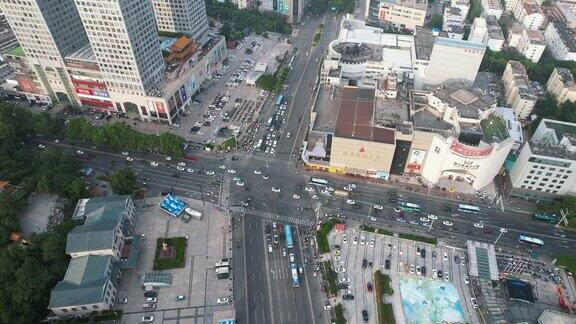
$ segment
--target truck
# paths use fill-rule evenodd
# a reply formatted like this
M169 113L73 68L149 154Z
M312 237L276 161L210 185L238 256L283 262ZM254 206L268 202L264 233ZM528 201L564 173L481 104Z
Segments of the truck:
M188 207L184 211L184 213L182 217L182 220L187 223L188 222L189 222L191 218L196 218L194 219L200 220L202 217L202 212L197 211Z
M334 193L335 196L341 197L345 198L349 196L349 192L341 190L335 190Z
M227 279L229 276L229 267L217 267L215 270L216 275L218 279Z

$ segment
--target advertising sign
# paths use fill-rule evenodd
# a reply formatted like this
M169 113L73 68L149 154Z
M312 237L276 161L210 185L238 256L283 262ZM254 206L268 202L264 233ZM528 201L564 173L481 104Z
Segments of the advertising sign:
M417 150L413 149L408 159L407 164L407 168L411 171L416 171L421 169L424 162L424 159L426 155L426 151L422 150Z
M380 20L386 20L386 14L389 7L385 5L381 5L379 9L379 14L378 16Z
M79 88L75 88L75 89L78 94L89 95L93 95L93 92L91 90L87 89Z
M493 146L483 147L482 148L478 147L470 146L463 144L456 140L454 140L449 148L455 153L463 156L470 157L484 157L490 155L493 149Z
M156 102L156 111L159 113L166 113L165 107L163 103L161 102Z

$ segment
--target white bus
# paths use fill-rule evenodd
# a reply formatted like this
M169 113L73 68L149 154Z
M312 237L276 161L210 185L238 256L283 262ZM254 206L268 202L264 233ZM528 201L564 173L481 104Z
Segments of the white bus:
M327 186L328 185L328 181L324 179L311 177L309 181L312 184L316 185L320 185Z
M465 212L474 213L478 213L480 212L480 208L476 206L461 204L459 204L458 207L458 211Z

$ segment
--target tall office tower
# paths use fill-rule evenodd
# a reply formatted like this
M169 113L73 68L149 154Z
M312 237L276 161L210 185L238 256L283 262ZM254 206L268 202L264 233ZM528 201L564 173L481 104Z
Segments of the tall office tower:
M77 7L97 62L99 66L109 91L116 94L141 95L153 95L158 93L157 89L164 79L164 62L160 47L153 7L151 1L133 0L76 0Z
M153 2L157 25L159 30L180 33L184 33L188 35L198 43L208 30L208 23L205 4L204 0L153 0Z
M88 40L73 0L0 0L0 6L6 17L23 50L23 57L30 69L35 72L35 76L18 79L20 86L33 93L37 91L42 93L35 94L49 97L53 101L76 103L76 100L62 58L87 44Z

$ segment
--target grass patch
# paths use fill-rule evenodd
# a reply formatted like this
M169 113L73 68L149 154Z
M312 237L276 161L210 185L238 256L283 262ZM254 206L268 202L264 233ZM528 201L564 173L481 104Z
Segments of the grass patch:
M172 238L157 238L157 244L154 263L153 266L153 270L162 270L178 268L183 268L185 264L185 260L186 240L184 237L176 237ZM160 255L162 248L162 243L164 242L171 246L175 247L174 257L170 258L160 259Z
M555 265L562 267L565 267L567 271L571 272L572 274L576 274L576 259L572 257L566 255L562 255L557 258Z
M217 148L217 150L225 151L236 147L236 139L234 136L229 138L220 144Z
M328 284L324 285L325 292L329 293L333 296L337 295L338 290L337 281L337 274L332 267L330 261L325 261L324 263L323 261L324 274L325 274L324 278Z
M344 310L342 304L338 303L334 308L335 314L335 323L338 324L344 324L347 322L344 316Z
M404 239L421 242L430 244L437 245L437 239L428 237L418 236L420 235L408 234L400 233L399 236L399 238Z
M324 24L322 23L317 26L312 42L313 47L314 46L317 46L321 38L323 32Z
M361 225L360 228L362 230L370 232L377 234L380 234L389 236L393 236L393 232L389 230L380 228L376 228L368 225Z
M317 238L318 248L320 253L326 253L330 252L330 248L328 240L328 235L329 233L336 224L341 223L341 222L335 219L331 218L322 224L320 228L317 232Z
M378 323L387 323L385 324L395 323L395 320L392 305L390 304L383 304L382 300L383 294L390 295L394 294L394 290L392 288L390 284L391 280L388 275L382 274L380 270L377 270L374 275L375 294L378 311Z

